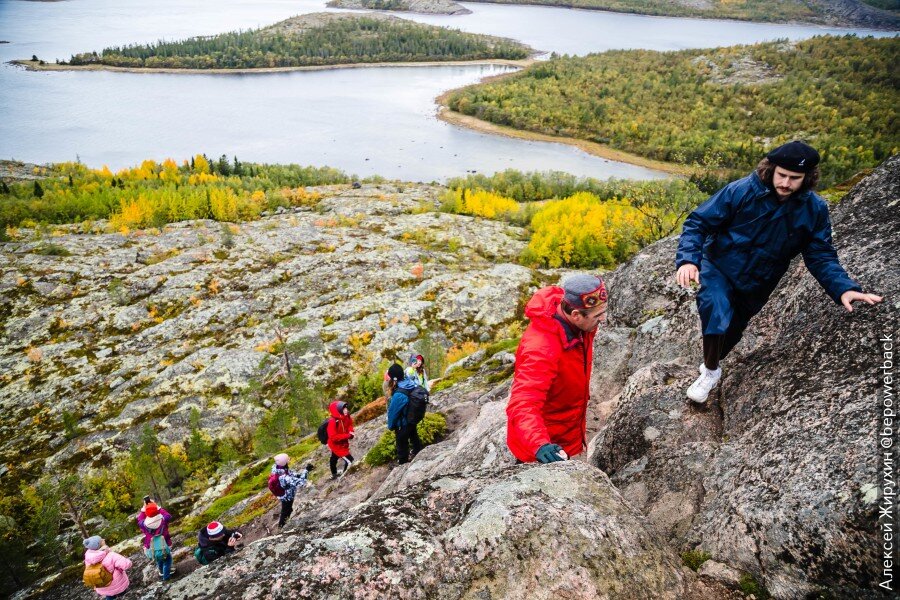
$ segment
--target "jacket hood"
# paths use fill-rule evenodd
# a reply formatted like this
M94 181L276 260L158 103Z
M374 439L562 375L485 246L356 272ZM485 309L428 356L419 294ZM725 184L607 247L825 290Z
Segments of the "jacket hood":
M398 387L405 390L410 390L415 388L418 386L418 382L411 378L407 378L399 382Z
M348 403L341 401L333 401L329 406L329 411L332 417L339 418L344 416L339 408L341 408Z
M86 565L90 565L102 562L105 559L109 552L109 550L92 550L88 549L85 553L84 561Z
M563 288L556 286L552 286L539 289L528 302L525 307L525 316L531 320L542 317L551 318L556 312L558 307L564 296L564 292Z

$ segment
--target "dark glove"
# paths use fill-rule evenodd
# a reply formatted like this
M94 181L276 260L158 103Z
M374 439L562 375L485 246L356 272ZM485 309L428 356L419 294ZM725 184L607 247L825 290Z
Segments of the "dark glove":
M308 472L313 470L314 469L314 465L312 463L308 463L305 468Z
M562 452L562 449L559 445L550 443L551 444L546 444L540 447L536 453L537 460L542 463L548 463L566 460L558 453Z

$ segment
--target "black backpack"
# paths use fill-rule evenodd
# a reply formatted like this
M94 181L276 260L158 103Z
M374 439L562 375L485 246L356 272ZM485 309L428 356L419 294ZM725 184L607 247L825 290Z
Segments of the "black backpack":
M327 417L320 425L317 430L317 437L321 444L327 444L328 440L328 427L331 417Z
M410 390L406 390L401 388L397 390L409 397L407 412L407 422L416 424L421 421L424 417L430 397L428 391L422 386L417 385L416 387Z

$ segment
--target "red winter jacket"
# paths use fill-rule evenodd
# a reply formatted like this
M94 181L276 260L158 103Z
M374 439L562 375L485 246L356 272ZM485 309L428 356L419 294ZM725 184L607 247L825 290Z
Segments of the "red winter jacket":
M507 409L507 444L519 461L536 462L536 452L543 444L554 443L560 445L569 456L578 455L586 446L586 418L595 331L583 332L568 324L558 313L558 307L564 295L562 287L551 286L539 290L526 305L525 314L531 321L523 335L516 354L514 377Z
M328 438L327 445L332 452L339 457L345 457L350 453L349 448L349 440L353 432L353 421L351 416L341 414L338 410L339 401L335 401L330 404L329 409L332 417L329 421L327 426Z

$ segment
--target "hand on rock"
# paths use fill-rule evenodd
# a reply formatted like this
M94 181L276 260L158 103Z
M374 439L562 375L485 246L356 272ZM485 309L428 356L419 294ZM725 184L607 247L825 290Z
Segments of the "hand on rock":
M842 294L840 299L842 304L848 312L853 312L852 302L857 301L865 302L871 305L877 304L883 300L883 298L875 294L858 292L852 290L848 290Z
M689 263L685 263L677 270L676 279L678 284L686 288L690 286L691 281L692 281L699 285L700 282L699 277L699 271L696 265Z
M562 448L558 445L554 444L545 444L539 448L536 454L537 460L542 463L547 463L561 461L565 460Z

